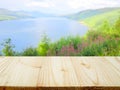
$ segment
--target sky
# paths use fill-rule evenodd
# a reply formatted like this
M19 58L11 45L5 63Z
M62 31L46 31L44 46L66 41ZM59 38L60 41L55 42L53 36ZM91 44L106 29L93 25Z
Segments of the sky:
M120 7L120 0L0 0L0 8L2 8L18 11L23 11L21 10L28 11L37 11L45 13L53 14L58 15L62 15L75 13L83 10L90 9L95 9L109 7Z

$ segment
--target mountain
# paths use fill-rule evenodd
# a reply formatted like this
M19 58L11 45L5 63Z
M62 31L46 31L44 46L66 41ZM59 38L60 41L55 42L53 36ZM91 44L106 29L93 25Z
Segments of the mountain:
M84 23L85 24L86 24L91 27L93 27L100 24L104 21L107 20L112 21L116 20L116 17L117 19L120 15L120 8L119 7L115 8L105 8L92 10L88 10L82 11L78 13L66 16L64 16L70 19L73 19Z
M119 18L120 18L120 8L118 9L116 9L103 13L91 16L91 17L86 18L83 20L81 21L83 22L89 26L92 27L96 27L103 23L103 22L108 21L112 24L113 23Z
M25 13L14 11L9 10L1 8L0 9L0 20L10 20L24 18L28 18L32 17L32 16Z
M83 11L73 14L65 16L65 17L76 20L83 20L90 17L101 14L111 11L118 9L120 8L102 8L102 9L88 10Z
M45 14L40 12L34 11L29 12L27 11L13 11L6 9L0 8L0 20L8 20L19 19L28 18L32 18L45 17L52 17L55 15Z

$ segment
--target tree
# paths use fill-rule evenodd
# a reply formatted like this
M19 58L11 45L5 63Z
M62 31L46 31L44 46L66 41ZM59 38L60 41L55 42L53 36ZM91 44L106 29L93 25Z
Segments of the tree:
M43 56L47 56L48 51L50 43L50 39L48 38L46 34L43 34L41 41L39 44L37 49L38 55Z
M13 49L16 47L11 43L11 39L9 39L11 38L7 39L1 44L3 47L2 51L3 55L8 56L14 56L15 52Z

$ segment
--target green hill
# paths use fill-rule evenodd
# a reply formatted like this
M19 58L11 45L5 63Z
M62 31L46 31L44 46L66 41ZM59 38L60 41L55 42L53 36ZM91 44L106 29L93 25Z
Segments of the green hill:
M0 9L0 21L6 20L10 20L23 18L27 18L32 17L30 15L26 14L27 13L13 11L1 8Z
M13 16L1 15L0 16L0 21L7 20L12 20L17 18Z
M111 21L109 22L114 22L112 21L116 20L116 17L117 19L120 15L120 8L116 7L117 8L105 8L92 10L88 10L82 11L78 13L70 15L64 16L70 19L76 20L81 22L91 27L93 27L99 25L106 20Z
M85 10L77 13L75 14L65 16L65 17L76 20L83 20L90 17L101 14L112 11L120 8L103 8L101 9L89 10Z
M95 27L96 25L96 27L101 24L105 21L108 21L112 23L113 22L119 17L120 17L120 9L116 9L105 13L101 13L101 14L90 17L86 18L83 20L82 21L86 24L91 27Z

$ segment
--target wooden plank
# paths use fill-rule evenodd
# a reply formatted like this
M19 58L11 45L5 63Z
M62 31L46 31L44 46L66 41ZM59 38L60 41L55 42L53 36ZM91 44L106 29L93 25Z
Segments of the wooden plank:
M109 61L110 60L105 60L104 58L96 57L97 58L93 57L95 58L73 58L74 61L72 61L75 67L76 72L78 76L78 78L82 86L85 86L83 85L88 86L120 86L120 74L119 70L116 69ZM80 69L78 71L78 67L79 65ZM120 70L120 66L119 64L119 68Z
M0 57L0 87L3 89L4 86L6 90L10 90L6 88L15 87L15 88L20 87L18 88L30 87L34 89L38 89L40 87L120 87L120 57ZM74 90L76 89L71 89Z

